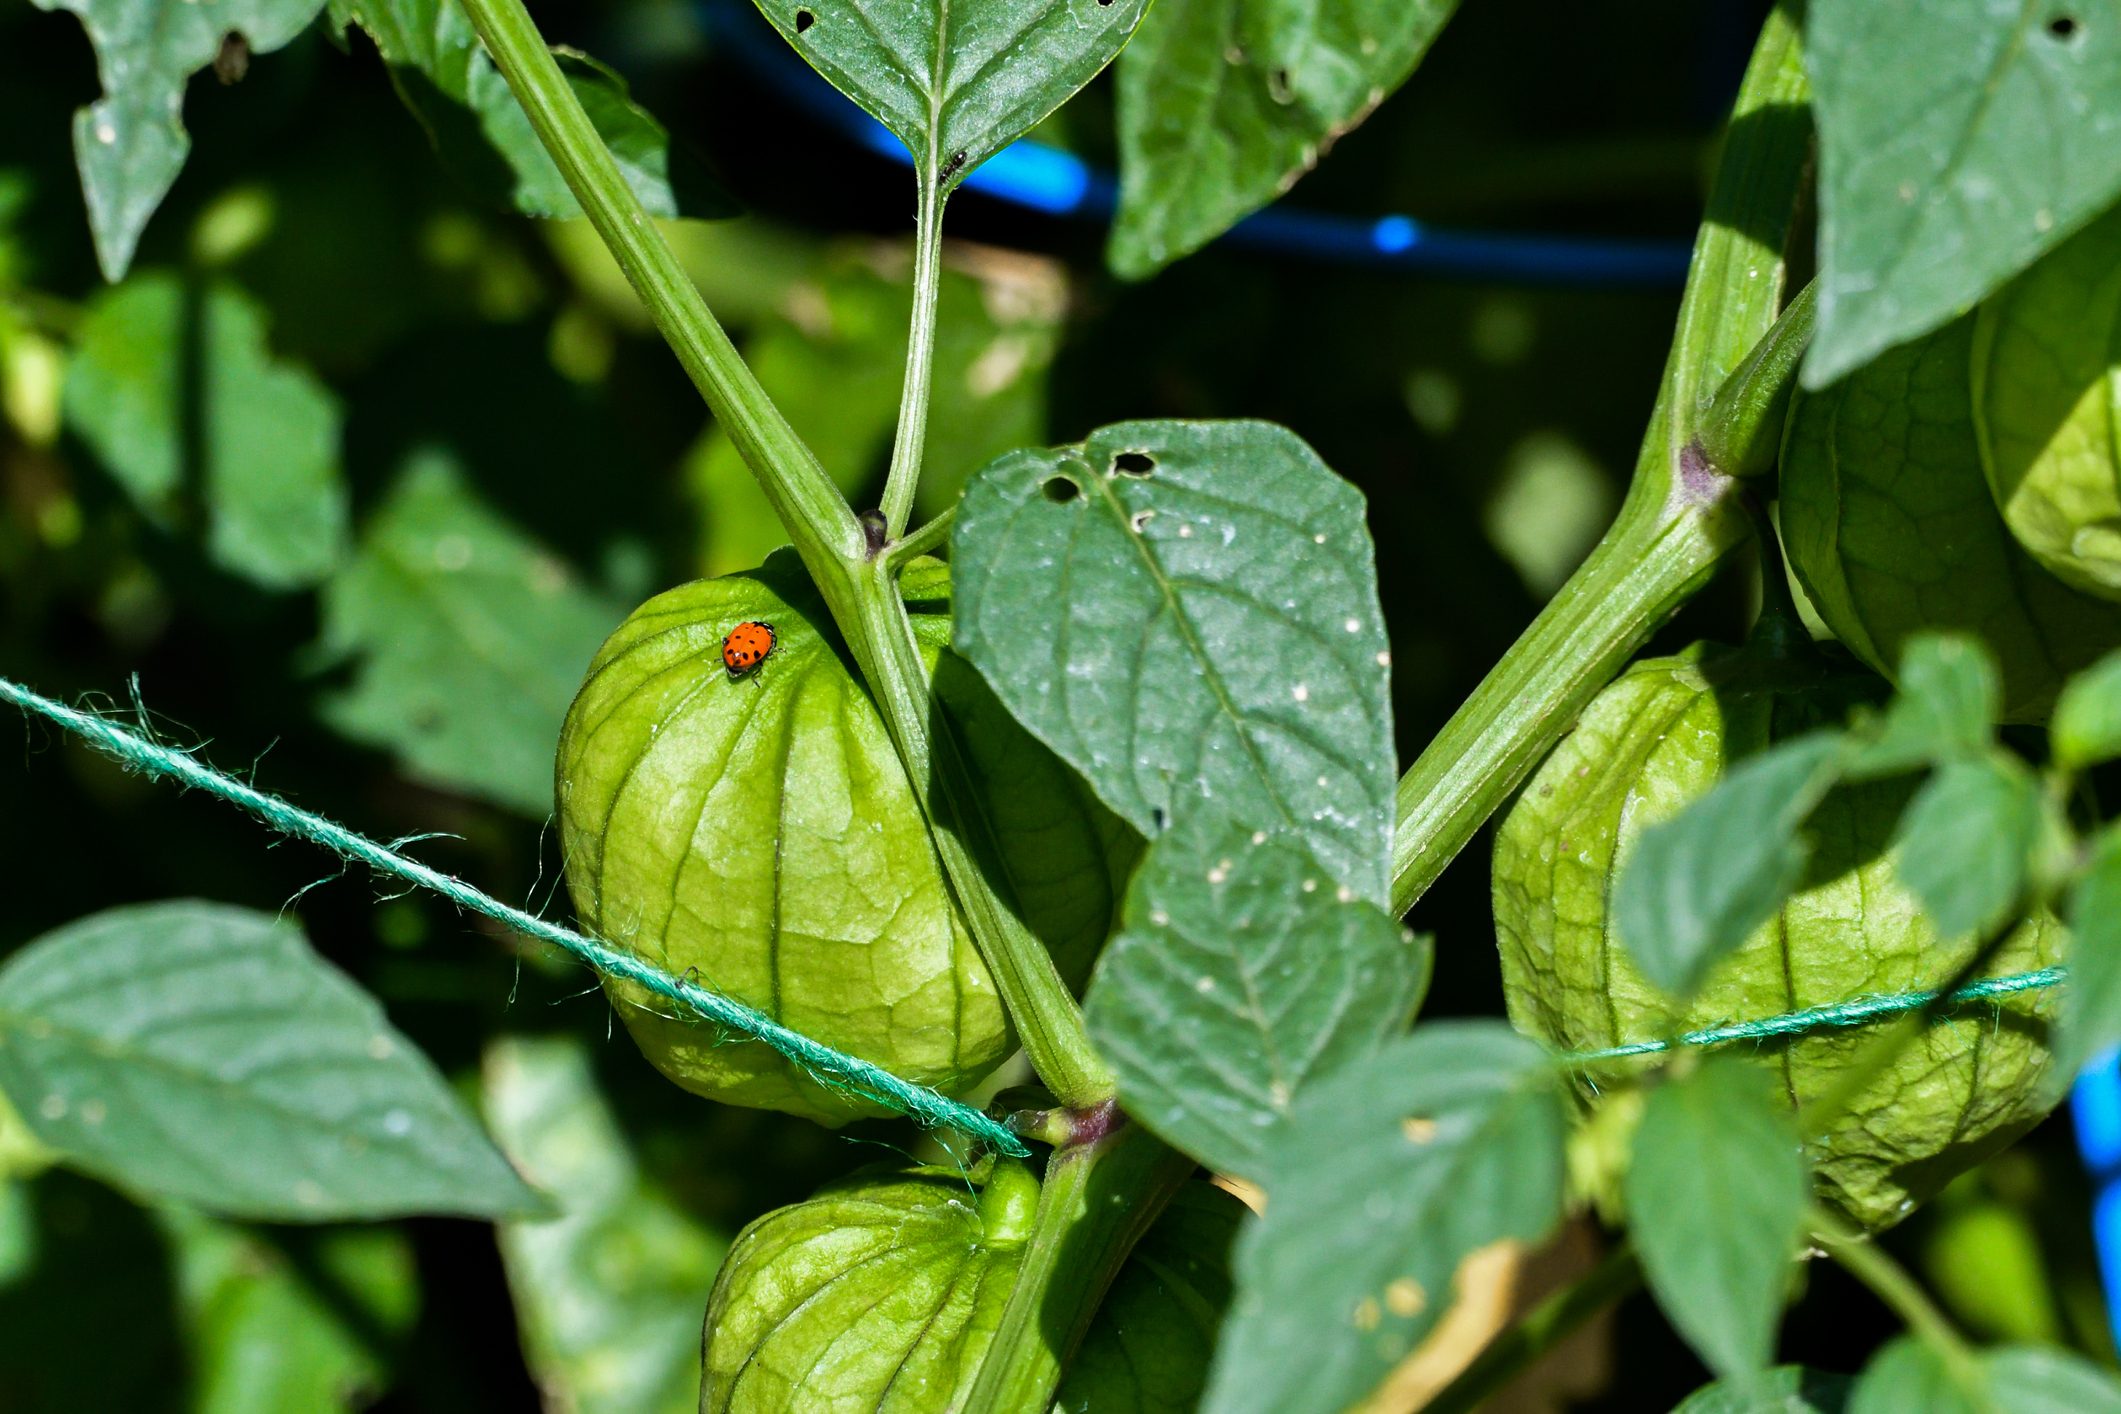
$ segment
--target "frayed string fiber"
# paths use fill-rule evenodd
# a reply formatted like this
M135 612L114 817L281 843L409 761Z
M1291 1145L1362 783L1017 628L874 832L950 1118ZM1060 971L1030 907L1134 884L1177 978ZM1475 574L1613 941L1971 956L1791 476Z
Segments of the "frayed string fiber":
M309 841L334 853L443 896L459 906L503 923L519 932L555 944L602 973L628 980L723 1029L759 1040L830 1088L871 1100L932 1127L953 1128L1012 1156L1025 1157L1030 1151L1011 1130L977 1110L791 1030L756 1009L685 978L673 976L604 941L575 932L507 905L466 883L324 818L213 770L181 750L144 737L103 718L57 703L5 678L0 678L0 698L71 732L135 770L195 787L241 808L282 833Z

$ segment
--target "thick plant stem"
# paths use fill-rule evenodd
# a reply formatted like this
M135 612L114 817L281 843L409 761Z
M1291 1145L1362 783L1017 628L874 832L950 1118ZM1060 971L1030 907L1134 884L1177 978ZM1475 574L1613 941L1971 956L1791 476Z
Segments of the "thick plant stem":
M465 10L584 211L731 440L752 470L828 601L832 600L840 563L861 551L865 538L844 497L750 371L632 192L520 0L461 0Z
M1109 1102L1117 1092L1113 1076L1089 1042L1079 1007L1045 947L992 882L1004 877L998 843L971 787L972 774L946 718L931 712L927 676L891 569L879 563L864 570L856 598L859 627L847 635L902 760L929 815L932 836L965 916L1041 1082L1063 1105L1081 1110Z
M881 504L888 539L899 539L908 524L921 475L930 398L937 309L940 286L942 196L938 184L924 173L919 182L919 200L916 224L913 300L901 400L889 467Z
M1639 1289L1645 1279L1638 1254L1625 1242L1613 1249L1593 1270L1548 1298L1490 1343L1460 1374L1423 1405L1424 1414L1470 1414L1540 1358L1605 1309Z
M1128 1253L1196 1168L1194 1163L1107 1108L1099 1122L1117 1126L1087 1141L1058 1150L1049 1164L1022 1269L982 1369L964 1407L964 1414L1010 1414L1049 1409L1065 1366Z
M1673 348L1627 501L1603 542L1431 743L1399 783L1391 902L1398 913L1411 907L1624 662L1748 534L1731 494L1738 483L1709 461L1696 440L1703 406L1774 322L1782 300L1784 246L1810 146L1798 26L1786 3L1769 17L1740 90L1682 302Z

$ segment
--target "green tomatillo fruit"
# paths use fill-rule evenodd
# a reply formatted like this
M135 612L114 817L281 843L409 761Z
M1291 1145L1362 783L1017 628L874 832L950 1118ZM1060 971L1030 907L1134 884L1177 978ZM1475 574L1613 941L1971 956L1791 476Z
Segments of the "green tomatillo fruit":
M2066 678L2121 643L2121 605L2078 591L2048 572L2014 537L1991 494L1988 466L2027 442L2034 377L2023 351L2013 357L2019 371L2004 379L1995 347L2028 341L2029 320L2015 318L1976 339L1976 319L1970 315L1921 340L1893 350L1818 394L1798 396L1793 405L1781 459L1779 525L1788 563L1820 619L1858 658L1890 677L1908 637L1924 629L1959 630L1981 636L2002 667L2006 721L2043 721ZM1990 407L1976 423L1977 388Z
M2121 601L2121 382L2121 216L2107 216L2073 237L1990 298L1977 313L1971 356L1973 409L1983 464L1995 502L2019 544L2048 570L2080 591Z
M789 1410L858 1410L865 1414L935 1414L961 1407L994 1336L1021 1267L1038 1199L1038 1185L1024 1166L1003 1159L977 1195L954 1169L866 1169L749 1225L730 1249L710 1299L703 1337L702 1414L780 1414ZM1230 1194L1197 1182L1183 1188L1121 1269L1062 1385L1054 1408L1110 1414L1185 1414L1196 1406L1230 1286L1226 1256L1244 1209Z
M557 761L557 800L568 884L585 926L665 970L738 998L813 1039L944 1091L959 1091L984 1077L1014 1046L1003 1006L958 912L915 791L823 605L791 552L781 552L756 571L681 585L641 605L599 650L565 721ZM947 652L947 571L931 563L915 573L914 623L943 713L974 767L1017 905L1073 984L1083 981L1107 932L1135 840L1058 761L1017 728L973 672ZM606 979L607 991L646 1057L679 1085L711 1098L839 1122L877 1110L826 1086L761 1044L739 1044L627 981ZM743 673L724 665L722 640L743 623L770 627L770 651Z
M1977 940L1939 938L1898 876L1890 839L1913 783L1907 778L1845 786L1829 795L1808 822L1813 851L1802 886L1767 924L1711 972L1697 996L1680 1005L1637 971L1608 911L1613 882L1644 829L1706 792L1729 765L1785 737L1841 719L1867 693L1863 682L1753 650L1729 651L1697 646L1682 655L1637 663L1601 694L1527 785L1499 831L1494 854L1493 897L1509 1013L1517 1027L1566 1051L1590 1051L1875 995L1933 987L1971 954ZM2041 1083L2048 1060L2048 993L2029 993L1930 1025L1809 1147L1822 1198L1867 1228L1889 1226L1954 1175L2030 1127L2051 1102ZM1759 1054L1799 1108L1832 1089L1874 1034L1857 1026L1761 1043ZM2060 922L2042 912L2016 928L1990 966L1998 974L2055 963L2065 939ZM1601 1096L1587 1079L1581 1093L1588 1104ZM1613 1073L1596 1076L1612 1092Z

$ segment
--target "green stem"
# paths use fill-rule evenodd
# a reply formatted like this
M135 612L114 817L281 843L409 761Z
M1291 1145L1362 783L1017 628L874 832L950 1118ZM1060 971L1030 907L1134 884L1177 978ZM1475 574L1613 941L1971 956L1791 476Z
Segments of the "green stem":
M920 478L930 400L937 305L939 301L942 197L938 184L924 173L919 182L919 202L916 222L913 302L898 422L881 506L889 539L898 539L909 521Z
M1011 1414L1050 1408L1064 1368L1127 1255L1197 1166L1108 1108L1099 1112L1100 1122L1118 1126L1089 1141L1058 1150L1049 1165L1020 1274L978 1378L964 1406L964 1414Z
M1042 1084L1064 1105L1081 1110L1107 1102L1117 1093L1111 1072L1089 1042L1078 1004L1058 972L1050 953L992 882L1006 877L993 828L972 786L974 775L946 718L931 712L927 678L892 568L876 563L861 573L855 598L856 622L846 634L919 798L929 814L932 835L957 899Z
M1474 1361L1423 1406L1424 1414L1470 1414L1529 1366L1609 1306L1639 1290L1645 1277L1638 1254L1625 1240L1606 1255L1592 1271L1547 1298L1489 1344Z
M1771 469L1778 459L1784 421L1804 353L1808 349L1816 321L1816 284L1808 283L1793 299L1764 337L1723 385L1701 417L1699 437L1706 460L1728 474L1742 478L1757 476Z
M1773 324L1782 299L1783 250L1810 148L1799 27L1786 3L1770 14L1741 87L1684 293L1671 355L1627 500L1599 547L1434 739L1400 782L1393 854L1392 906L1401 914L1413 905L1599 690L1667 617L1707 580L1716 563L1749 534L1731 494L1738 484L1705 456L1696 439L1707 390L1718 388Z
M915 558L932 552L948 541L957 508L952 506L903 537L887 544L882 557L885 564L893 570L901 569Z
M752 470L821 590L832 600L842 564L860 554L866 542L857 520L834 483L752 374L628 185L520 0L461 0L465 10L584 211L731 440Z
M1850 1230L1838 1217L1815 1203L1809 1217L1814 1233L1830 1256L1899 1316L1909 1330L1935 1351L1960 1387L1987 1400L1977 1355L1909 1273L1870 1238Z

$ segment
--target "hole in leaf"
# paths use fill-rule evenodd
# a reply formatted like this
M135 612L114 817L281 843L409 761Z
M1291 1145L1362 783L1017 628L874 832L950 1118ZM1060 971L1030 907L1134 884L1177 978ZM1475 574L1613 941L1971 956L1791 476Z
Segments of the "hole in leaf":
M1140 478L1151 476L1156 464L1154 458L1145 452L1135 451L1124 451L1114 455L1111 464L1111 474Z
M2079 22L2072 15L2064 14L2052 18L2046 26L2048 34L2059 40L2067 40L2073 38L2079 31Z
M1059 504L1071 501L1081 495L1081 486L1071 478L1057 475L1050 478L1043 483L1041 490L1047 500Z
M1292 101L1293 93L1291 88L1289 71L1285 68L1276 68L1270 72L1268 79L1269 96L1277 103L1286 104Z
M1151 813L1152 821L1152 826L1155 831L1160 832L1166 827L1167 817L1166 811L1161 807L1152 807Z
M799 9L795 12L794 21L795 30L799 34L805 33L815 22L816 18L813 12L806 9Z
M1098 0L1098 4L1102 7L1109 7L1113 2L1113 0Z

